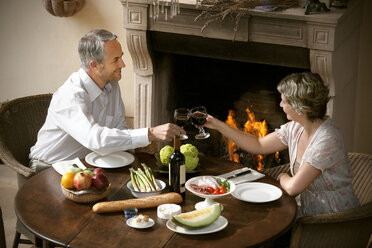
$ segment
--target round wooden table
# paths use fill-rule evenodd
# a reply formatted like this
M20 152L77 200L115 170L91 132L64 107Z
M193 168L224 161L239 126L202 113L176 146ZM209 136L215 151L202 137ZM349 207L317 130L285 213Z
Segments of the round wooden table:
M188 235L175 233L166 227L166 221L157 217L156 208L146 209L140 209L139 212L150 216L156 222L154 226L148 229L138 230L127 226L122 212L103 214L95 214L92 210L93 203L87 204L79 204L65 198L61 191L60 184L61 177L52 167L39 173L24 183L17 193L15 200L15 211L19 220L47 246L51 244L69 247L194 247L252 247L268 243L281 235L290 228L295 219L296 211L296 204L294 198L284 193L280 199L266 203L250 203L238 200L231 195L217 199L224 207L222 214L228 221L228 226L221 231L212 234L196 235ZM155 157L145 154L136 154L134 163L125 167L107 170L112 186L112 190L104 200L120 200L133 198L130 192L126 187L126 183L130 180L129 167L137 168L142 162L154 168L157 167ZM243 167L239 164L220 159L200 157L200 172L193 174L188 174L188 177L196 175L218 175ZM202 199L187 191L185 200L181 205L183 212L194 210L194 205ZM266 176L256 181L271 184L280 187L277 181L272 178ZM155 173L156 177L167 182L167 174Z

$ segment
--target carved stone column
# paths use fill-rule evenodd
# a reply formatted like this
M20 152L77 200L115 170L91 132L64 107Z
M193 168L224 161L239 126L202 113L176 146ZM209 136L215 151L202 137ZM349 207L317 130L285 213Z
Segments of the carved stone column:
M135 93L134 128L150 127L153 123L153 81L154 76L152 63L147 44L147 39L146 35L147 27L147 12L148 4L136 4L123 1L122 2L124 9L124 26L126 30L127 45L133 61L135 76Z

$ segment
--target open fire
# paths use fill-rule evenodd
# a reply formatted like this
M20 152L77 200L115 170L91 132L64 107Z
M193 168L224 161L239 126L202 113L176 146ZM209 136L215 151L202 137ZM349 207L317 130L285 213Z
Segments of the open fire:
M247 106L246 111L248 119L244 125L244 132L249 133L258 137L262 137L266 136L268 132L268 128L267 124L265 120L261 121L257 121L254 113L250 111L249 107ZM236 162L242 162L241 155L243 152L239 150L236 144L232 141L224 137L224 140L226 144L226 149L228 153L230 160ZM250 154L253 164L256 166L257 170L261 170L264 168L265 160L265 155L258 155ZM235 110L229 110L229 113L225 122L227 124L235 129L239 129L235 117ZM275 161L279 164L279 152L275 152Z

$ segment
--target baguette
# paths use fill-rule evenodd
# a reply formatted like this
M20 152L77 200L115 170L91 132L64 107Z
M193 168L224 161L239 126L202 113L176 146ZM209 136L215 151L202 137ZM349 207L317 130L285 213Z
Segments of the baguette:
M100 202L95 204L92 208L93 212L97 213L116 212L122 211L126 208L134 208L134 207L139 209L156 207L162 204L171 203L181 203L183 199L180 194L176 193L167 193L163 194L134 199L123 200L115 201Z

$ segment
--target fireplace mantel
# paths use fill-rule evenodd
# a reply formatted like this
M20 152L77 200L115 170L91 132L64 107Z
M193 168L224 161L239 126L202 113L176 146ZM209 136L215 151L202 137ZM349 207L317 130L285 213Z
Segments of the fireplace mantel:
M328 115L335 119L344 135L348 150L353 147L356 97L359 31L362 9L362 0L350 0L347 9L336 9L332 8L330 12L325 12L320 14L304 15L304 8L294 8L278 12L266 12L255 10L248 11L246 15L241 18L235 38L236 42L251 42L265 44L274 44L308 49L310 70L319 73L330 88L331 99L328 106ZM217 23L212 23L202 32L203 21L195 22L195 18L201 11L189 0L181 1L181 13L171 19L165 20L165 15L161 14L156 20L150 16L150 6L153 1L141 0L120 0L123 6L124 26L126 31L127 43L133 61L135 76L135 99L134 122L135 128L146 127L160 124L162 120L159 116L163 116L161 103L156 100L165 90L157 84L151 52L151 46L148 42L148 31L152 31L186 35L210 39L229 40L233 43L233 23L228 21L223 22L221 26Z

